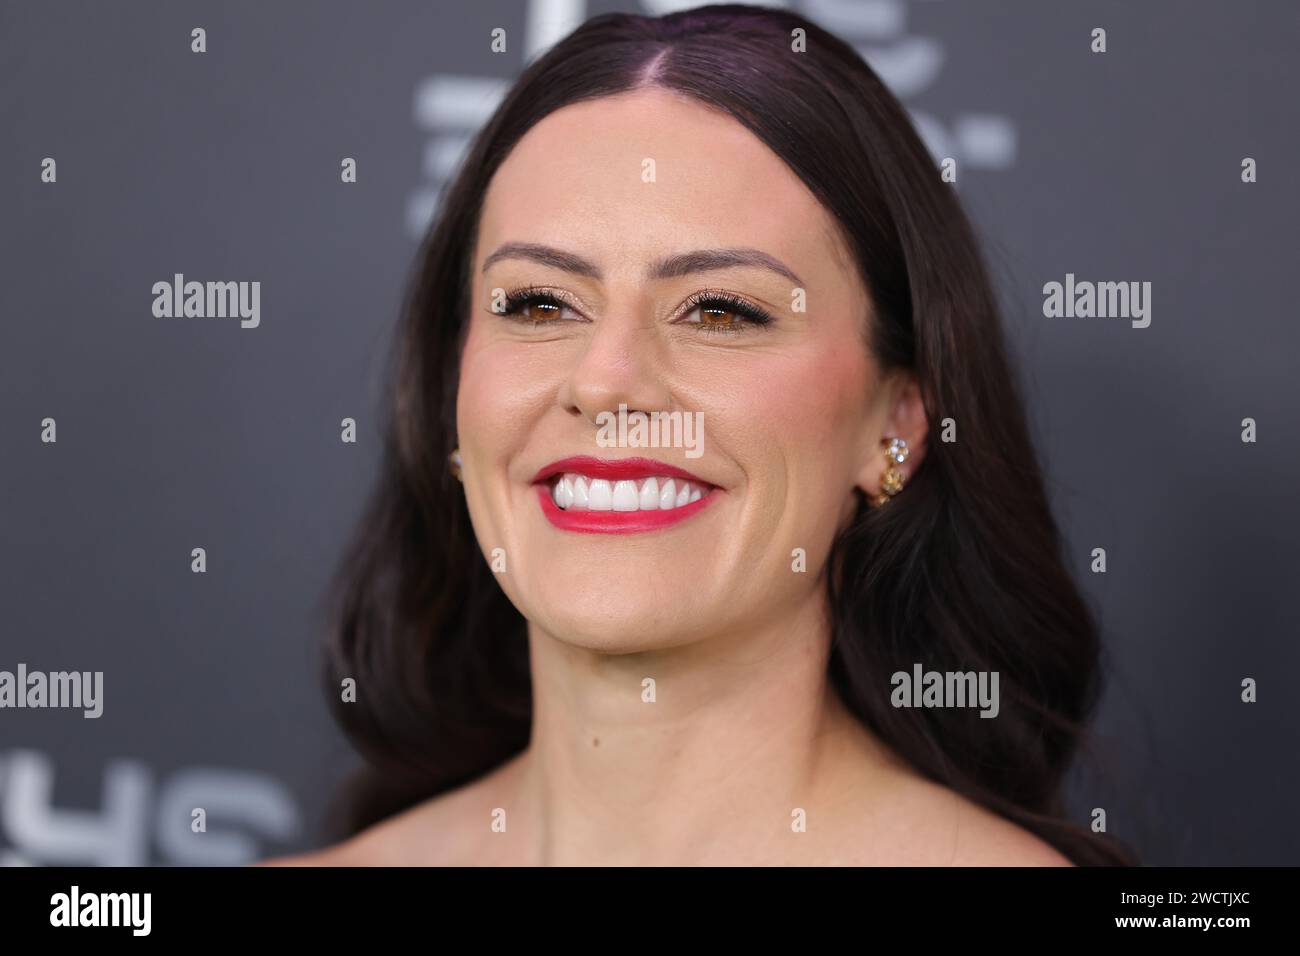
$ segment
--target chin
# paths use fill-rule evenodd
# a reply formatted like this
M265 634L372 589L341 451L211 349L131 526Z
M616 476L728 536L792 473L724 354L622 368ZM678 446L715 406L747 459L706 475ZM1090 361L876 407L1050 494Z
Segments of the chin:
M672 597L676 589L671 587L646 589L643 577L629 581L623 586L610 586L609 577L619 572L607 570L594 586L547 588L528 608L521 610L532 626L568 645L611 654L630 654L676 647L701 640L714 629L708 625L708 616L692 612L692 607Z

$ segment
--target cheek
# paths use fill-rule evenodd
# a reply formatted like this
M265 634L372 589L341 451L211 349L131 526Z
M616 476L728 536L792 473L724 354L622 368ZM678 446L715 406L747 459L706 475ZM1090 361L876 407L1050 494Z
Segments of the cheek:
M546 365L538 362L539 356L520 344L499 341L476 323L470 329L461 358L457 399L457 425L463 451L470 449L491 458L505 453L526 435L528 426L544 407L553 390L548 383Z
M783 389L780 400L768 402L771 419L779 423L781 452L789 486L785 490L786 515L782 520L791 538L785 545L806 548L813 569L820 568L836 532L852 509L859 464L860 437L867 412L870 369L864 346L860 348L830 347L817 350L817 354L789 371L789 388Z
M809 429L819 440L829 442L847 461L857 446L857 439L868 413L871 375L864 345L855 339L852 346L827 348L808 373L810 380L804 383L805 402L802 410L807 419L819 425Z
M803 350L762 371L761 386L748 390L753 397L743 412L753 427L747 431L762 442L752 445L753 453L769 460L776 455L783 459L781 466L804 490L817 486L823 494L834 494L841 483L846 491L852 483L852 458L860 428L867 411L868 369L865 351L831 345Z

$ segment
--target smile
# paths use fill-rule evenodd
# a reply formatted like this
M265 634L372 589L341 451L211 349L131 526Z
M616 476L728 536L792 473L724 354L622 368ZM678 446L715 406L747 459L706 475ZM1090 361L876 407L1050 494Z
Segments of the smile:
M541 470L534 479L543 513L554 526L563 530L591 533L634 533L655 530L679 523L699 513L716 496L717 487L679 468L649 459L639 458L606 460L589 457L573 457L552 463Z

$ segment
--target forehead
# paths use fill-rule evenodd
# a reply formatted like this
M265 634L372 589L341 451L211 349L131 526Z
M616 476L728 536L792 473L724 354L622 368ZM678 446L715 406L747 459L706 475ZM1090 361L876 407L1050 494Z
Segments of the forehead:
M573 249L583 248L609 268L640 269L646 261L668 252L707 247L750 246L779 257L804 277L831 266L842 269L845 263L832 217L784 162L745 127L728 115L689 98L654 88L569 105L544 117L527 132L494 175L485 198L476 261L504 241L547 242Z

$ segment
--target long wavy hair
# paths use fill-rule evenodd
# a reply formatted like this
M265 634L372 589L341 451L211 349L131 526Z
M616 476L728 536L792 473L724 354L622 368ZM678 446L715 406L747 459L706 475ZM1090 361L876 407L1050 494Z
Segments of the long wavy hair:
M1099 639L1092 615L1063 564L1060 540L1004 343L996 299L971 226L897 99L853 49L809 20L787 12L728 3L657 17L606 15L592 18L525 70L473 142L418 253L396 344L391 411L382 469L366 513L339 569L323 676L334 715L367 762L340 792L331 819L344 835L480 776L522 750L529 741L532 703L525 620L505 597L476 544L463 495L446 462L455 442L455 402L478 217L490 178L527 129L568 104L653 85L686 95L734 117L780 157L834 216L845 235L872 301L869 349L883 369L909 368L920 382L932 437L949 417L959 425L959 441L935 441L904 492L883 508L860 507L834 543L824 582L833 625L829 680L852 714L918 771L1036 834L1081 865L1131 862L1127 849L1064 818L1063 781L1082 743L1098 691ZM999 716L981 720L973 709L895 708L882 678L917 662L933 670L999 672ZM340 701L342 679L356 679L357 700Z

